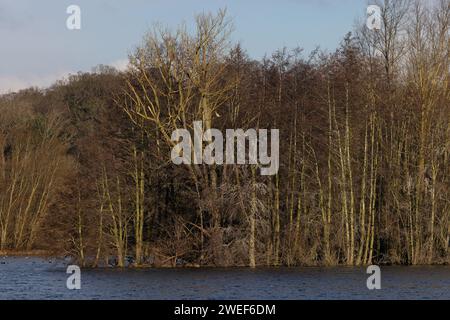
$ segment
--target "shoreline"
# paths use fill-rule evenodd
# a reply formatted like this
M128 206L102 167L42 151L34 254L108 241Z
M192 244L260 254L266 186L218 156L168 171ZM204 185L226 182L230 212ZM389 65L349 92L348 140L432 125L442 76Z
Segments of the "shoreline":
M86 269L123 269L121 270L130 269L234 269L238 268L253 269L264 269L271 268L269 269L294 268L309 268L313 267L326 268L349 267L350 268L361 267L366 267L369 265L352 265L338 264L332 265L316 264L308 265L286 266L283 265L279 266L258 265L254 268L250 267L246 265L224 266L202 265L194 263L187 263L189 264L176 266L168 265L160 265L158 266L145 264L141 265L135 265L131 264L124 267L110 266L98 266L94 267L89 265L82 267ZM65 257L55 252L44 250L16 251L2 250L4 251L0 251L0 258L17 257L30 257L46 259L46 258L63 259ZM377 264L380 266L414 267L437 266L450 266L449 261L444 261L440 262L436 262L428 264L418 264L414 265L408 264L395 264L385 263Z
M4 250L0 250L0 257L32 257L45 258L52 257L57 258L61 258L62 257L57 254L53 252L45 250L34 250L24 251Z

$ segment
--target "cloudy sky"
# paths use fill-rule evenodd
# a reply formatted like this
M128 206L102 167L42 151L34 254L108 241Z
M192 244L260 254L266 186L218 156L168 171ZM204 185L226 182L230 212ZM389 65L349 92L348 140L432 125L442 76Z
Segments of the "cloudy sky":
M212 11L226 7L234 22L235 29L233 40L240 41L251 57L260 58L266 54L284 46L291 48L298 46L303 47L308 52L318 44L324 49L333 50L338 45L345 33L351 30L357 17L364 17L367 0L187 0L4 0L0 0L0 93L13 91L30 86L46 87L54 81L76 71L89 71L94 65L107 64L120 68L126 65L127 55L139 42L145 32L157 21L172 28L183 21L189 26L193 24L193 16L197 13ZM67 7L74 4L81 8L81 30L70 31L66 27Z

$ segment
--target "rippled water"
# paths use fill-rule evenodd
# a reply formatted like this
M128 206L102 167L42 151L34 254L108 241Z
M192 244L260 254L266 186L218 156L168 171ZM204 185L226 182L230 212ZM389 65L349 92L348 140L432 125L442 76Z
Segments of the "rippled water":
M83 269L81 275L81 290L67 290L66 285L67 276L65 263L56 261L22 257L20 258L0 258L0 299L450 299L450 266L416 267L382 267L381 290L368 290L366 286L367 275L364 268L275 268L251 270L243 268L227 269L155 269L129 270L105 269Z

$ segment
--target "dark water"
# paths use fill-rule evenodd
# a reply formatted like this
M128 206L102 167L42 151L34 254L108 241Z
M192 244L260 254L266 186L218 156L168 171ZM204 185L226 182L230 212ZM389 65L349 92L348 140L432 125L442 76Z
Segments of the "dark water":
M67 276L65 263L33 258L0 258L0 299L450 299L450 266L420 267L381 267L381 290L368 290L366 285L367 275L364 268L290 268L249 270L244 268L232 269L161 269L127 270L103 269L91 270L83 269L81 273L81 290L67 290L66 285Z

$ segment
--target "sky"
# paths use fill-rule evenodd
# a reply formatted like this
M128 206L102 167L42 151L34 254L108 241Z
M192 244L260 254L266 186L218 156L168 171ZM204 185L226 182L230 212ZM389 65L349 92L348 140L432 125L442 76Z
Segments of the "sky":
M128 54L140 43L143 36L156 22L174 29L180 22L185 22L189 28L193 26L195 14L206 12L215 12L221 8L226 8L229 16L233 20L234 28L232 41L240 42L251 58L259 59L283 47L291 48L301 47L308 53L319 45L323 50L333 51L338 46L345 34L353 29L356 19L365 15L368 0L38 0L0 0L0 93L15 91L30 86L45 87L71 73L82 71L89 71L98 64L111 65L120 69L125 68ZM70 15L65 12L70 5L78 5L81 10L81 30L69 30L66 26L66 21Z

